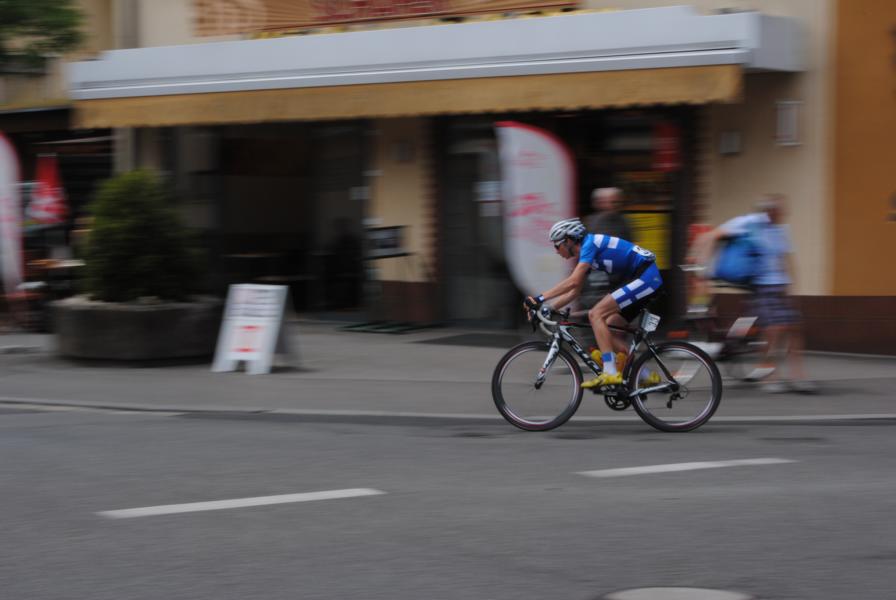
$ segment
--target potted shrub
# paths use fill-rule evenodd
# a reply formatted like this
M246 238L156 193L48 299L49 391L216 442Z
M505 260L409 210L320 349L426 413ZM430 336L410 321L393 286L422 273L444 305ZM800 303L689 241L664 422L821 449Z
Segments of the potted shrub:
M84 294L56 302L53 307L54 325L61 354L74 357L137 360L208 356L213 352L222 302L217 299L193 295L198 277L198 262L188 232L180 222L165 187L156 174L147 170L137 170L119 175L103 183L90 207L93 219L84 250L85 270L83 281Z

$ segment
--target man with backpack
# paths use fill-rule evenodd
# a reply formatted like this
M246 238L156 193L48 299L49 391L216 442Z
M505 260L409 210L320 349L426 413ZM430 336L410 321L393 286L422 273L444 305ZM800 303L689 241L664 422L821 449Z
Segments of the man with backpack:
M765 379L764 390L775 393L791 390L803 393L815 393L815 385L807 380L802 358L803 339L800 315L789 297L789 289L793 281L792 248L788 226L784 223L784 196L780 194L768 194L757 204L757 212L733 218L704 235L700 242L702 264L709 264L711 254L719 243L725 245L717 251L716 263L709 270L709 277L738 286L747 286L752 290L755 305L767 344L764 361L749 377L754 380ZM781 377L775 361L780 348L789 359L791 381L789 385Z

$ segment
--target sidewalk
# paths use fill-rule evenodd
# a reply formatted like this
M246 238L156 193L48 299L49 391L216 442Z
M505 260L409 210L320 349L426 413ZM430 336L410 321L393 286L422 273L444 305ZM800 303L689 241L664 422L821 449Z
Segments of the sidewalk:
M249 375L243 372L211 373L210 362L169 366L140 366L75 362L55 356L53 335L9 333L0 336L0 403L36 403L138 410L272 412L304 414L417 416L498 418L491 399L490 382L493 368L506 349L525 337L508 331L482 331L454 328L431 329L399 335L343 331L340 324L300 321L289 325L300 368L282 368L269 375ZM893 415L896 419L896 358L811 354L806 357L810 376L821 384L821 393L815 396L792 394L768 395L751 386L728 380L718 418L831 416L836 415ZM577 416L605 419L635 418L631 411L622 414L608 410L600 396L586 395Z

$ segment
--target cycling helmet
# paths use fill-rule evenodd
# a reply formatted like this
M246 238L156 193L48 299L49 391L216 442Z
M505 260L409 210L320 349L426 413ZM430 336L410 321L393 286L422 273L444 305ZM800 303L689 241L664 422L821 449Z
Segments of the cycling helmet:
M585 227L579 218L568 218L557 222L551 227L549 235L550 241L556 243L568 238L580 242L587 232Z

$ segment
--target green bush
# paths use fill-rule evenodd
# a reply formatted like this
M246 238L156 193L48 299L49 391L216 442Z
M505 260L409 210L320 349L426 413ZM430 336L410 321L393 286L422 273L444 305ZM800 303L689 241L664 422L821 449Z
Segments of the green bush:
M146 170L137 170L119 175L103 183L90 206L93 222L87 245L84 289L93 299L112 302L124 302L146 297L156 297L162 300L183 300L189 295L196 283L197 269L188 234L172 207L172 203L166 189L155 174Z

